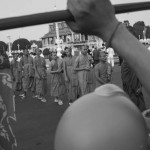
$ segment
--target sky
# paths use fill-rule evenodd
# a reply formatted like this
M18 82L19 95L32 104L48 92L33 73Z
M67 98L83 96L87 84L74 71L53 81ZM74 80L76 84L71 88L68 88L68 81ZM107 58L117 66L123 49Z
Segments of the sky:
M56 5L57 10L61 10L66 9L66 6L67 0L1 0L0 11L0 18L6 18L16 16L20 16L24 15L40 13L43 12L54 11L54 6ZM48 33L48 24L44 24L44 25L33 26L31 27L27 27L15 29L10 30L0 31L0 41L8 42L8 36L12 37L10 38L11 42L19 38L25 38L29 40L39 40L44 34ZM146 16L150 16L150 11L144 11L140 12L128 13L117 15L118 20L122 21L126 20L130 20L129 21L132 26L135 22L140 21L144 21L146 25L150 25L150 19ZM136 2L150 1L150 0L111 0L112 3L115 4L125 3Z

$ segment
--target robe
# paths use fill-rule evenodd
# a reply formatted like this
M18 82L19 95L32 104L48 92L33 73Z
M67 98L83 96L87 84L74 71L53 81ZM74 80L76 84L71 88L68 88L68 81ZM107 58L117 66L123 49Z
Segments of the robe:
M81 96L82 96L89 93L89 81L90 71L84 70L80 70L82 71L77 71L79 86L81 92ZM81 54L82 55L79 55L76 59L75 63L74 68L81 68L86 67L84 66L90 67L90 65L89 56L87 55L85 56Z
M67 91L67 95L70 102L71 99L72 102L76 100L78 95L78 81L77 74L74 70L74 65L76 57L75 57L71 56L73 57L68 57L64 58L64 64L66 72L66 74L69 80L69 82L66 82Z
M20 61L20 66L22 70L22 83L23 89L26 93L27 91L27 89L33 84L34 74L33 62L33 58L30 56L26 57L28 56L23 56Z
M44 58L40 56L41 57L36 56L34 59L35 75L36 90L36 94L44 96L42 95L45 95L47 93L46 88L47 88L46 83L46 76L47 78L46 73L46 63Z
M52 72L51 77L51 83L50 81L51 85L50 85L51 87L51 96L55 97L62 98L62 97L64 93L64 77L62 72L58 72L60 73L55 73L53 74ZM58 60L53 60L50 62L50 66L49 67L50 71L53 71L62 70L63 66L63 61L59 58L56 59Z
M50 60L49 59L45 59L46 63L46 66L47 70L46 68L47 78L47 91L48 91L52 90L50 88L51 82L50 84L51 80L51 76L49 67L50 65ZM46 94L50 95L50 91L49 93Z
M14 91L18 91L22 89L21 74L21 69L19 65L19 62L14 60L12 60L10 66L11 66L11 70L14 77L13 85L13 89Z
M144 111L146 108L143 95L142 91L138 94L137 95L137 90L142 87L142 86L139 80L134 72L129 66L126 61L123 61L121 68L121 76L123 85L123 89L128 95L135 105L142 111Z
M95 76L97 76L103 80L105 85L106 83L110 82L108 80L108 74L112 75L111 74L111 68L109 64L107 63L102 64L104 63L99 63L95 66L94 70L95 72ZM96 78L96 88L102 85L104 84L100 82L99 82Z
M16 146L17 145L15 136L14 136L13 132L13 128L11 128L11 123L15 123L11 121L16 121L15 106L15 98L13 95L12 85L11 72L9 67L8 69L9 63L10 62L5 62L8 64L0 67L0 102L0 149L5 150L13 150L14 146Z

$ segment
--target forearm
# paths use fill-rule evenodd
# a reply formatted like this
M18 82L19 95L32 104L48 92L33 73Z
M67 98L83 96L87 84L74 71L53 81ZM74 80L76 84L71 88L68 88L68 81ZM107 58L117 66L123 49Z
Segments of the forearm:
M99 82L102 84L106 84L105 83L101 78L97 77L96 78L98 81Z
M60 68L56 71L59 73L63 71L63 68Z
M67 72L65 68L64 69L64 77L67 78L68 78Z
M96 71L95 74L96 80L102 84L106 83L99 77L99 72Z
M74 70L77 71L81 71L90 69L90 66L83 66L81 67L75 67Z
M59 71L50 71L51 74L55 74L60 72Z
M120 25L118 29L115 34L114 38L112 40L111 44L112 46L119 55L125 59L132 69L133 69L140 80L142 84L147 90L149 93L150 95L150 83L149 85L147 81L149 81L150 73L150 68L148 67L150 63L150 53L136 38L130 33L129 32L123 25Z
M73 70L78 71L83 71L85 69L81 68L76 68Z

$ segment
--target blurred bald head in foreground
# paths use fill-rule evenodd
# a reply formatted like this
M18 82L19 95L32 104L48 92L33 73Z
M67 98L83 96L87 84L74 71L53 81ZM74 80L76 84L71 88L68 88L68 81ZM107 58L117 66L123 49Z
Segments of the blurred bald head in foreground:
M57 128L55 139L55 150L148 150L148 131L143 117L138 109L120 88L112 84L107 84L98 88L92 93L84 96L79 99L72 104L66 111L63 115L61 119Z

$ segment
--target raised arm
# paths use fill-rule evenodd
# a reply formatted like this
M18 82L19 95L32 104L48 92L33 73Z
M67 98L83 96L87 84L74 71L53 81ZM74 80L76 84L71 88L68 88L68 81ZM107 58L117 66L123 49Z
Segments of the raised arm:
M132 69L133 69L140 80L142 84L148 92L150 95L150 84L149 80L150 74L150 68L148 67L150 63L150 54L146 48L132 35L129 32L124 25L119 23L115 16L114 9L112 5L109 0L84 0L80 1L74 0L68 0L68 8L73 15L75 19L75 22L68 22L69 27L70 26L72 30L76 32L80 32L84 34L95 35L101 38L111 47L121 56L126 60Z

